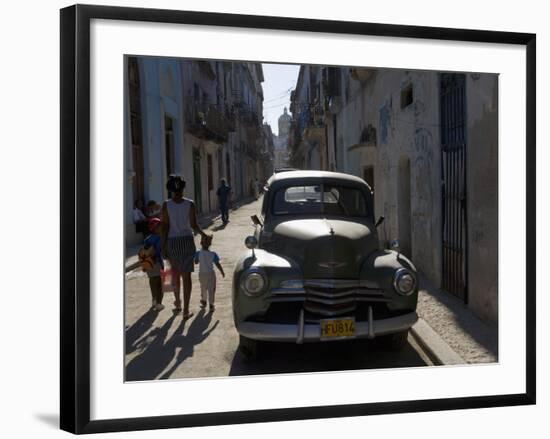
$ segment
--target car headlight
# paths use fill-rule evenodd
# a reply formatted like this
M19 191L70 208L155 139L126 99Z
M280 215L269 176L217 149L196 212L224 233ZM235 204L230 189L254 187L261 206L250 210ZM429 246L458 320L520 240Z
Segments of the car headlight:
M393 285L395 289L399 294L404 295L409 295L414 292L416 286L417 280L415 274L409 270L405 268L400 268L395 272Z
M244 280L243 278L242 285L244 290L248 295L253 296L260 295L258 294L262 293L266 285L266 281L264 276L259 272L253 271L244 275Z

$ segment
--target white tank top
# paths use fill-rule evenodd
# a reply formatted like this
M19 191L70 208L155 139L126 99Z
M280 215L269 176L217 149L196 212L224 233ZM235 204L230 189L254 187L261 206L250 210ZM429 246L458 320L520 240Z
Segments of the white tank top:
M181 202L177 203L170 199L166 201L169 220L169 227L168 236L169 238L183 236L193 236L193 231L190 225L189 216L190 212L191 200L183 198Z

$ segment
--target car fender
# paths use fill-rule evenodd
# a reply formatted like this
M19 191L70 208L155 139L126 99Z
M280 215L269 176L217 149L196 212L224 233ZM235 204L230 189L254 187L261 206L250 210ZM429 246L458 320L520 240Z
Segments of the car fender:
M263 299L270 289L277 287L281 281L292 279L302 279L303 276L300 267L291 259L274 254L261 249L247 250L237 262L234 270L232 294L233 312L236 323L245 316L257 312L265 311L269 305L269 302ZM241 281L242 275L250 270L256 270L264 274L266 281L266 285L265 292L257 296L251 297L244 293L241 286Z
M391 309L416 309L418 294L418 281L414 292L408 296L404 296L397 293L393 287L394 275L399 268L407 268L418 276L416 268L412 262L402 254L392 250L377 250L369 255L363 264L361 270L361 281L365 286L383 290L387 296L393 299L388 305Z

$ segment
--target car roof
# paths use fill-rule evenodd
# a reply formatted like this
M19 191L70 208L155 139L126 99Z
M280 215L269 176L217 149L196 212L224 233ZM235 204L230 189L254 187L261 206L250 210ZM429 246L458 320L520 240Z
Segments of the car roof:
M337 172L310 170L288 170L290 171L281 172L274 174L270 178L267 183L268 186L287 180L314 179L320 179L343 180L349 182L357 183L362 185L366 185L366 182L362 179L356 176L349 174Z

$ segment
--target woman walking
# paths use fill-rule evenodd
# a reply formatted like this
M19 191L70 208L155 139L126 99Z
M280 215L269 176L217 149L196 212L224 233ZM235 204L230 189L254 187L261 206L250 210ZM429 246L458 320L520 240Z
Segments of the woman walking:
M189 305L192 287L191 274L194 270L194 257L196 250L193 232L206 236L197 223L195 206L192 200L183 197L185 186L185 181L180 175L171 175L166 185L167 190L171 194L171 198L164 202L162 208L162 248L163 256L169 260L172 270L172 281L174 288L174 312L181 312L180 285L183 280L183 319L187 319L193 315L189 310Z

